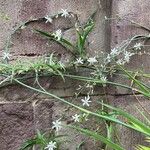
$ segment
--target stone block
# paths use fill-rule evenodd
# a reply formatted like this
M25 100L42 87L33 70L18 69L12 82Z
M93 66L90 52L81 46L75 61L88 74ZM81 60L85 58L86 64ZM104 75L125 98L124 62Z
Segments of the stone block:
M38 100L33 103L34 115L35 130L39 130L39 131L43 132L47 131L51 129L52 121L52 116L53 112L52 109L53 105L53 101L42 99L40 100Z
M90 54L95 54L99 51L104 51L107 49L109 41L107 31L108 33L108 25L105 25L104 16L111 12L107 12L111 4L107 1L94 1L90 0L83 2L76 0L70 0L65 2L56 0L52 1L44 0L46 1L24 0L19 1L13 1L13 10L16 10L11 12L11 2L5 1L1 2L2 8L1 6L1 11L8 15L11 19L6 22L0 22L4 32L2 32L0 38L2 42L0 45L1 52L4 48L6 39L14 30L17 26L19 24L30 19L31 20L35 18L41 18L47 15L52 15L57 13L61 11L61 9L66 9L71 12L79 16L79 20L81 24L85 23L90 16L97 10L96 21L95 29L94 30L89 37L88 44L89 42L91 46L87 49ZM68 19L62 18L64 19L55 19L52 25L43 23L34 21L27 27L22 31L19 31L13 35L12 40L11 49L10 47L10 52L13 56L12 55L12 60L19 58L27 59L28 58L35 59L33 58L42 55L51 53L55 51L57 53L63 55L67 58L67 52L59 45L55 43L51 42L50 43L46 40L40 37L40 35L36 35L31 32L30 28L36 28L40 27L40 29L46 30L49 32L53 32L60 28L65 33L69 28L73 27L74 22L72 22ZM105 39L108 40L106 45Z
M126 40L136 35L148 35L149 31L138 26L141 25L148 28L149 28L150 24L150 18L149 9L150 1L148 0L144 1L144 4L142 0L114 0L112 4L112 18L116 18L116 20L112 20L111 27L112 32L111 33L111 47L113 48L120 44L125 40ZM150 63L149 59L150 55L149 52L149 48L150 47L146 46L142 49L141 54L143 55L136 55L131 57L131 59L130 63L125 66L127 69L136 72L150 73ZM129 81L119 76L120 77L116 76L114 80L116 82L121 82L125 84L130 85ZM119 87L119 88L115 89L118 94L127 94L132 92L127 90ZM143 43L142 41L141 44L148 45L150 44L149 40L148 40ZM148 83L148 79L144 78L140 78L146 83ZM132 46L137 43L141 41L140 40L136 40L138 41L133 42L131 46ZM135 24L130 22L134 22L138 24ZM119 16L120 20L117 19Z
M28 103L0 103L0 149L3 150L17 150L23 142L34 135L34 119L32 105Z

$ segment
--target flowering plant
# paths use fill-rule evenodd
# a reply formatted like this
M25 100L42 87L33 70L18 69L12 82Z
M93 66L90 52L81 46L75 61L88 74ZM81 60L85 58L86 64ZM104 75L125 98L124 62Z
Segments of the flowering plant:
M4 79L1 81L0 85L3 86L6 84L10 84L14 82L32 90L39 93L47 95L56 99L78 110L79 112L72 115L71 118L74 124L72 125L67 125L68 128L74 129L86 135L91 137L96 140L103 142L105 145L105 150L108 147L118 150L123 150L124 148L119 144L114 142L112 138L112 134L114 130L114 123L121 125L139 132L149 137L150 137L150 128L145 124L140 121L131 115L119 109L104 103L103 100L96 100L99 102L95 102L99 106L98 110L91 109L94 102L91 98L94 93L94 89L96 86L100 86L104 89L109 85L121 87L126 88L134 92L138 92L148 98L150 98L150 87L146 84L142 82L135 78L134 72L124 69L124 65L129 63L130 59L135 55L141 55L142 48L146 45L141 44L142 41L143 43L147 40L150 39L150 35L137 35L123 42L115 47L116 48L111 49L110 53L106 53L101 56L88 56L86 49L86 41L95 24L94 21L94 13L87 21L84 25L80 25L78 22L75 24L75 28L77 35L77 39L76 44L71 43L71 42L63 37L63 33L61 29L59 29L52 33L50 33L36 29L35 32L49 39L54 41L63 46L72 54L72 60L68 64L64 63L61 59L57 58L53 53L48 56L37 59L35 62L26 63L22 61L20 61L14 65L10 63L12 55L9 51L10 38L6 45L6 49L3 53L2 59L2 63L0 65L0 71L1 75ZM60 76L64 82L66 78L70 78L74 80L82 81L78 87L75 92L75 97L80 99L80 105L75 104L65 99L59 97L47 91L40 83L40 76ZM34 145L40 145L41 150L45 149L50 150L59 149L59 140L55 140L61 135L58 135L60 130L67 126L62 123L62 117L57 120L52 122L52 129L55 134L56 135L52 134L49 138L39 132L35 138L27 141L20 150L24 150L31 147L32 149ZM106 130L107 134L106 137L100 134L98 130L92 130L79 127L82 123L90 121L91 118L95 118L98 123L102 120L106 126ZM59 13L53 16L48 15L43 18L46 24L53 23L53 20L59 17L69 18L77 16L72 13L64 9L62 9ZM109 78L112 76L120 73L126 77L134 83L134 85L130 86L119 83L112 82ZM28 79L28 74L30 78L35 78L35 82L39 88L33 87L24 83L24 79ZM77 71L83 68L88 70L88 75L83 76ZM21 29L25 29L25 26L30 22L26 22L18 27L16 30ZM80 94L81 96L83 90L86 90L86 93L83 98L80 98ZM148 74L143 74L141 76L150 77ZM141 74L137 72L136 76L140 76ZM120 117L125 118L121 121ZM141 42L137 43L138 40L141 40ZM75 74L72 73L74 70ZM109 19L105 17L104 19ZM78 73L79 75L75 75Z

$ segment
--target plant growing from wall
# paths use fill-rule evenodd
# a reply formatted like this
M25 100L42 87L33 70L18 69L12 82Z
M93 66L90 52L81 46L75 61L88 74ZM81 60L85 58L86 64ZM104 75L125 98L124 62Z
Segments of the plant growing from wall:
M72 120L74 121L75 125L63 125L61 119L54 121L52 128L57 134L61 128L66 127L77 130L81 133L91 137L96 140L100 141L105 144L104 149L110 148L118 150L122 150L124 149L119 143L115 143L112 136L114 129L114 124L118 124L134 130L141 133L147 137L150 137L150 129L148 125L135 118L134 116L119 109L104 103L102 99L98 99L96 103L100 106L100 110L91 110L90 107L92 102L91 100L91 96L94 92L94 88L96 85L101 86L104 88L108 85L116 86L126 88L132 91L139 93L150 99L150 87L146 84L140 81L135 77L139 76L143 76L149 79L150 75L148 74L138 73L134 74L134 72L125 70L123 66L129 62L132 56L142 52L141 51L145 44L137 43L132 46L131 45L139 40L143 42L150 39L150 35L137 35L124 41L119 45L112 49L110 53L88 57L85 44L87 39L95 24L94 20L95 11L91 17L90 17L84 25L80 24L77 15L62 9L60 13L53 16L46 16L46 17L28 21L20 25L15 30L12 34L14 34L17 30L24 29L30 22L42 20L52 24L53 20L59 17L74 17L76 20L75 28L77 36L77 40L75 44L64 38L61 29L58 30L53 33L50 33L43 31L35 29L34 31L50 40L54 41L66 48L72 55L72 60L67 64L64 63L56 57L54 53L50 54L49 56L45 56L41 57L35 61L28 62L20 61L16 62L15 64L11 64L10 61L11 55L9 51L9 46L11 39L11 35L8 39L5 50L3 53L2 61L0 64L0 74L3 79L0 83L1 86L6 86L4 85L15 83L19 84L36 92L47 95L56 99L80 111L80 114L76 114L72 116ZM59 97L47 91L40 83L40 76L48 76L46 77L56 76L61 77L65 83L66 78L70 78L74 80L82 81L83 85L79 85L79 88L75 92L76 97L79 97L82 90L86 89L88 91L86 96L81 99L82 106L73 103L68 100ZM41 150L47 149L50 150L59 149L60 140L63 136L51 133L49 137L47 134L42 134L38 131L37 135L32 139L25 142L20 150L30 149L38 145ZM102 135L99 131L82 128L79 125L92 118L96 118L99 123L102 119L106 126L107 134L106 136ZM123 76L131 80L133 86L129 86L111 81L107 78L116 74ZM30 85L27 85L25 81L29 78L35 78L35 82L39 88L36 88ZM78 69L88 69L88 75L82 76L78 73ZM79 150L83 143L81 145L77 147ZM124 120L120 119L122 116ZM149 121L148 117L147 119Z

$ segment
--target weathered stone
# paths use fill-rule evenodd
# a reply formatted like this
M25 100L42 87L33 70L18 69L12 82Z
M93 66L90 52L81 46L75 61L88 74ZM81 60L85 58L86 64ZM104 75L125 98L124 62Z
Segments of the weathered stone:
M28 103L0 103L0 149L3 150L17 150L21 145L24 141L33 136L34 132L34 121L32 105Z
M143 30L135 27L128 22L127 20L133 20L148 27L149 25L149 1L147 0L144 4L142 0L113 0L112 17L118 15L126 20L122 20L118 22L112 20L112 34L110 31L109 21L107 22L104 18L110 16L111 0L95 0L97 1L89 0L84 1L74 0L43 0L45 1L37 0L19 0L21 1L13 0L1 0L0 5L0 13L7 15L10 19L8 20L3 17L0 23L1 28L0 43L0 52L4 49L6 39L20 23L29 20L36 18L42 18L47 15L53 15L62 9L66 9L71 12L77 15L80 22L84 24L90 16L97 10L97 13L95 17L95 28L88 38L88 42L86 43L89 56L94 56L101 53L103 51L108 52L110 48L110 37L111 39L111 44L112 48L117 44L136 34L148 34L149 32ZM35 93L31 90L15 85L1 88L0 95L0 117L1 115L0 126L1 131L0 140L0 148L3 150L16 150L24 140L32 136L37 128L38 130L46 131L51 128L52 118L55 120L61 118L67 124L72 123L72 115L80 112L59 102L55 98L55 102L53 104L51 97ZM14 34L12 36L12 42L10 46L10 53L14 56L10 57L13 61L17 59L28 60L30 59L35 60L43 55L47 55L53 52L60 58L64 60L70 59L70 53L63 47L55 43L50 41L35 33L31 32L32 29L40 29L49 32L53 32L61 28L65 37L75 43L76 39L76 36L74 28L75 18L71 18L67 19L63 18L58 18L53 20L53 24L47 23L46 25L44 20L40 21L31 21L24 30L19 30ZM77 82L67 78L65 82L61 79L57 77L50 77L46 78L40 78L40 84L48 91L59 96L67 98L74 103L81 105L81 100L77 100L71 99L75 92L81 82ZM64 129L62 133L68 133L70 137L69 138L74 142L64 147L70 150L74 150L76 145L82 141L87 140L83 148L89 150L100 149L101 143L95 143L84 136L82 136L75 132L69 129ZM135 143L143 143L143 137L139 134L125 129L121 127L118 127L121 142L126 149L130 149ZM115 106L125 108L125 110L137 116L141 119L142 117L133 108L133 106L138 104L133 97L127 96L124 97L108 98ZM149 56L145 54L141 56L134 56L128 67L133 70L139 66L143 66L145 72L149 73L150 69ZM130 94L130 91L112 87L111 89L106 90L106 93L113 94ZM88 127L95 130L95 127L100 128L105 132L106 130L102 124L96 126L95 121L91 125L92 119L83 126ZM105 95L103 88L96 87L94 95ZM100 110L98 104L97 106L96 100L92 100L92 108ZM122 78L115 77L114 81L119 83L122 79L125 84L128 82ZM26 83L38 88L33 79ZM146 100L140 100L144 107L148 107ZM87 94L87 91L83 91L81 95ZM33 102L33 105L26 102L28 101ZM83 71L83 76L87 73ZM148 52L149 48L144 50Z
M0 20L1 20L0 23L1 30L0 41L0 50L2 51L4 48L6 41L8 37L12 32L14 30L15 26L17 26L20 21L18 17L19 10L21 9L21 1L14 0L10 2L9 0L1 0L0 3L0 14L3 14L4 17L1 17ZM5 19L6 16L9 19Z
M17 102L21 101L19 102L26 101L35 101L33 100L37 97L38 93L36 93L33 91L20 85L9 85L9 86L1 88L0 91L0 102ZM29 85L32 86L32 84Z
M49 131L51 127L52 123L52 118L53 110L52 112L53 103L52 101L43 99L39 101L38 100L33 103L34 112L34 116L35 130L38 130L42 132Z
M17 25L27 20L37 18L41 18L49 14L53 15L59 12L62 8L74 13L74 14L78 15L78 18L81 24L85 23L90 16L97 10L96 19L96 23L94 31L90 34L88 42L91 46L88 47L87 50L91 55L95 55L98 51L104 50L109 46L107 37L109 36L104 32L108 32L108 26L104 20L104 16L110 14L109 8L111 3L108 1L95 1L89 0L85 2L84 1L80 2L77 0L73 0L75 1L70 0L65 3L62 1L50 1L46 0L41 2L41 1L30 0L26 1L22 0L20 1L14 1L13 4L14 5L13 9L17 9L15 13L9 14L11 19L7 22L8 28L2 21L2 27L6 28L5 34L10 35ZM72 40L75 44L74 38L75 40L75 31L72 27L74 26L74 18L71 19L60 18L54 19L53 24L51 24L39 21L34 21L29 24L25 29L17 31L12 37L12 44L9 52L14 56L11 57L13 61L17 59L23 60L27 63L29 59L36 60L38 56L49 54L53 52L64 60L68 60L70 57L68 51L61 46L55 43L56 42L51 42L40 36L32 32L31 33L31 29L36 28L50 32L53 32L58 29L61 28L64 33L65 38L67 34L68 40L72 36ZM61 81L53 79L57 82L53 83L51 87L51 91L56 90L52 93L60 93L57 95L64 96L73 96L75 87L71 86L75 84L73 82L69 83L70 79L67 83L62 83L63 86L56 84ZM0 3L3 5L2 10L6 13L11 11L11 4L7 1ZM4 43L0 44L1 50L4 49ZM3 32L0 36L4 37ZM107 43L106 45L105 39L107 39ZM61 91L55 89L60 89L61 86ZM13 19L13 26L12 24ZM65 90L68 89L68 91ZM5 40L6 42L6 37ZM101 94L101 89L100 92ZM20 98L23 99L25 98Z
M150 1L148 0L144 1L144 4L142 0L114 0L112 4L112 18L116 18L116 20L112 20L112 24L111 29L112 27L111 40L111 47L113 48L117 45L126 40L136 35L148 35L149 33L149 31L143 29L136 25L130 22L132 21L136 22L136 23L146 27L149 28L150 24L150 18L149 9ZM136 72L137 71L143 71L143 73L149 73L150 71L150 63L149 59L150 55L148 54L149 52L149 47L146 46L146 47L142 49L141 53L144 53L144 50L146 53L142 55L136 55L131 57L130 63L126 66L128 69ZM126 84L130 85L130 82L119 76L120 77L115 77L115 82L120 82L121 84L122 80L124 84ZM127 94L130 92L127 90L120 87L116 89L116 92L119 94ZM149 41L144 42L146 43L142 43L142 44L149 45ZM144 78L145 83L149 82L148 81L148 79ZM137 41L133 44L140 42L140 39L139 41ZM118 15L120 19L118 21Z
M4 42L6 41L5 34L7 38L12 32L16 26L22 22L36 18L42 18L48 14L52 15L57 13L61 11L61 9L66 9L71 12L77 15L79 20L81 24L86 22L89 17L97 10L98 10L96 17L96 24L94 30L89 37L89 42L91 46L88 48L88 52L89 52L93 55L97 53L96 51L103 50L107 49L108 45L108 40L106 45L105 39L109 40L107 39L108 35L109 34L105 33L107 28L104 20L104 16L108 14L107 8L109 7L109 1L101 1L103 2L89 0L88 2L81 2L79 4L78 0L71 1L67 1L65 4L64 1L50 1L46 0L41 2L42 1L26 1L23 0L19 1L14 1L13 4L14 5L13 9L17 9L17 11L9 15L11 19L7 22L8 28L5 23L1 22L2 26L6 28L2 34L3 42L0 44L1 50L4 49ZM60 28L64 33L66 28L67 31L69 27L73 27L75 22L70 22L71 19L67 19L63 18L64 19L55 19L52 25L40 22L36 23L36 21L31 23L31 24L21 31L19 31L15 34L13 36L11 48L10 52L13 54L12 59L16 59L21 57L25 59L26 58L32 58L46 54L52 53L54 51L59 54L64 55L66 58L68 54L61 46L57 44L52 42L50 43L46 40L40 37L40 35L36 35L29 30L29 27L38 28L37 26L40 26L40 29L46 30L50 32L54 32L55 30ZM10 3L6 1L7 2L2 2L3 6L2 11L7 14L11 9Z

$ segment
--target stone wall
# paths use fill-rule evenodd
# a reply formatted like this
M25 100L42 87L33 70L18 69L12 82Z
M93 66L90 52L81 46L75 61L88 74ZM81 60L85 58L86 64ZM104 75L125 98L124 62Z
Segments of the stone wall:
M111 27L112 31L111 42L111 46L113 47L120 42L136 35L149 35L150 31L142 29L136 23L136 25L131 22L136 22L141 25L145 27L150 27L150 14L148 10L149 10L150 6L150 1L146 0L147 1L137 0L113 0L112 9L112 17L119 16L119 17L124 18L124 20L116 21L112 21ZM137 111L136 106L140 108L139 103L137 99L141 102L141 105L147 109L150 112L149 103L145 98L138 95L136 99L132 92L131 94L128 90L127 90L120 88L116 88L116 92L115 90L116 95L114 98L113 102L111 101L115 106L118 106L129 112L135 116L139 119L143 119L142 118L139 112ZM128 150L133 149L134 144L136 143L140 143L143 141L143 137L138 133L133 132L135 131L130 131L124 128L120 128L120 136L119 136L121 144ZM145 54L143 55L137 55L133 56L130 62L126 67L130 69L131 70L138 71L142 70L145 72L149 73L150 71L150 64L149 55ZM114 81L124 83L129 85L128 80L127 82L124 78L116 77L115 77ZM142 51L149 52L150 52L149 48L146 48ZM148 40L145 44L145 45L149 45L149 41ZM149 81L145 79L145 82L148 83Z
M20 23L29 20L27 19L42 18L49 14L53 15L63 8L76 14L78 14L78 18L83 24L91 14L97 10L96 19L96 23L94 31L90 35L88 39L89 46L87 51L91 55L95 55L95 53L107 52L117 44L130 37L136 34L148 34L149 32L139 28L137 28L131 24L128 20L133 20L145 26L150 27L150 15L149 11L150 7L150 0L141 0L63 0L0 0L0 13L7 15L7 16L1 18L0 25L0 52L3 51L7 38ZM46 131L51 128L52 121L60 117L60 114L64 113L68 106L65 106L61 103L49 98L17 85L10 85L0 89L0 150L17 150L23 141L28 138L33 137L37 129ZM74 20L62 19L56 19L53 24L45 24L45 22L33 22L23 31L16 32L12 37L11 53L12 55L12 62L18 59L35 59L40 56L54 52L56 52L65 59L70 58L70 54L66 52L64 48L57 44L46 40L34 33L30 32L30 28L37 28L49 31L54 31L60 28L63 30L65 36L74 41L75 36L71 37L75 32L73 26ZM54 76L53 78L42 78L40 83L52 93L62 97L72 99L74 95L74 89L79 85L68 79L65 84ZM127 90L115 88L112 88L107 91L109 101L115 105L121 107L139 117L139 113L133 110L133 105L137 105L137 102L132 95ZM123 128L119 128L119 135L122 144L126 150L131 150L133 145L136 143L141 143L143 140L142 136L138 134ZM150 72L150 63L149 58L146 54L141 56L135 56L127 67L131 69L136 69L140 66L143 66L144 71L148 73ZM77 139L73 142L78 143L86 137L84 137L72 132L64 131L70 134L72 138ZM110 15L113 17L120 16L127 19L122 21L106 21L105 16L110 17ZM93 149L97 150L98 148L90 140L85 145L84 149L90 150ZM139 96L141 99L141 103L149 109L147 101L143 97ZM118 81L127 82L124 80L117 77L113 80ZM98 93L93 99L104 94L98 91ZM74 150L75 148L69 146L68 150ZM72 116L69 112L68 116Z

